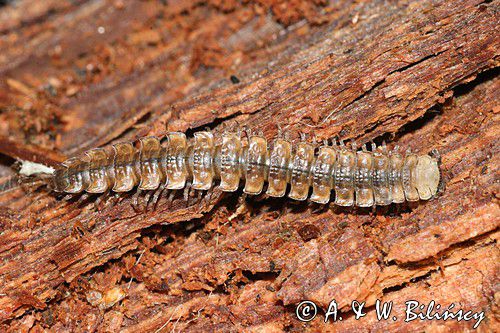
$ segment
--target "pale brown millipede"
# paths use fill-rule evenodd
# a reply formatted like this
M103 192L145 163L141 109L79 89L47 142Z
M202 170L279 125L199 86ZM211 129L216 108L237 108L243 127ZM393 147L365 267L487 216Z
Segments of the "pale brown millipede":
M222 191L235 192L242 184L244 193L255 195L263 192L272 197L287 196L296 200L309 200L322 204L329 203L333 194L333 202L340 206L370 207L408 201L427 200L436 195L440 181L438 157L426 154L418 155L408 152L404 156L396 150L389 151L384 144L378 147L372 145L370 150L365 146L359 151L355 146L348 148L342 143L326 144L317 146L302 140L294 146L290 141L280 135L269 144L262 135L249 135L243 138L238 133L224 132L218 141L210 131L200 131L190 141L182 132L170 132L161 140L156 137L140 138L138 148L129 142L118 143L112 146L112 150L97 148L63 162L47 179L50 188L57 192L82 193L128 192L135 189L160 192L166 189L183 189L188 183L194 190L209 190L217 180ZM158 200L158 193L153 197Z

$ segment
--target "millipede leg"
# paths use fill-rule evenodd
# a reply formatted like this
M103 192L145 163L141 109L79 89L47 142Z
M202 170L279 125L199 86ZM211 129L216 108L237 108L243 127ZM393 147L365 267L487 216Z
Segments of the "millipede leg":
M110 193L109 191L104 192L104 193L97 197L96 201L94 203L94 208L98 210L98 211L102 210L103 206L104 205L105 205L106 200Z
M102 210L100 209L100 204L102 200L102 199L105 194L101 194L103 195L98 196L94 202L94 209L98 211Z
M284 140L289 141L290 141L290 137L291 135L289 130L284 130L283 137Z
M139 197L142 191L143 190L137 189L136 193L133 194L131 205L134 210L134 211L138 212L139 210Z
M200 201L202 196L203 192L202 190L197 190L192 187L191 187L188 193L187 206L189 206ZM195 197L196 195L196 199Z
M71 199L75 196L72 194L68 194L64 196L61 200L66 201L72 200Z
M201 202L203 193L203 191L199 190L201 191L195 191L197 192L196 195L196 201L194 202L198 203ZM193 192L193 196L194 198L194 194Z
M247 204L246 200L247 194L245 193L243 193L238 199L237 207L235 212L230 216L228 217L228 221L231 221L236 218L248 212L251 207Z
M315 145L317 145L320 141L317 136L316 133L313 133L312 136L312 143Z
M144 198L144 211L146 212L148 209L149 202L152 195L153 195L154 191L147 191L147 192Z
M79 206L83 204L86 200L90 198L90 194L86 192L82 194L78 199L76 203L77 206Z
M236 131L235 131L238 138L241 138L242 132L241 126L237 120L235 120L236 126Z
M277 124L277 138L278 138L282 139L283 137L283 130L281 126L279 125L281 124Z
M159 199L164 190L166 186L166 184L162 184L155 192L152 199L153 211L156 210Z
M121 196L119 192L114 192L112 204L112 206L116 206L121 200L122 197Z
M204 204L208 206L209 205L212 198L214 194L217 189L218 188L213 188L209 190L203 199Z
M242 193L242 195L238 198L238 202L237 205L239 206L248 204L246 202L246 200L248 195L246 194L248 193Z
M246 125L244 125L240 128L242 129L242 133L246 139L247 139L252 136L252 134L251 129Z
M310 203L311 211L314 214L320 213L325 211L325 206L327 205L323 204L316 203L312 202L314 203Z
M167 202L167 206L168 210L172 206L175 195L175 190L173 190L169 193L168 194ZM168 189L167 191L169 191Z
M388 153L388 149L387 144L384 140L382 143L381 150L384 154L387 154Z
M184 201L186 202L186 205L188 205L188 201L191 188L191 183L192 182L188 181L185 186L183 194Z
M441 155L437 149L432 149L429 154L430 156L435 158L438 162L439 167L441 164Z

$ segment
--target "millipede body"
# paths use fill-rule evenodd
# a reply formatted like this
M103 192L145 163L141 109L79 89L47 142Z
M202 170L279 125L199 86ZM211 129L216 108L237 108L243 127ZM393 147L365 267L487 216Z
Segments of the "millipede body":
M440 179L440 173L437 157L407 153L404 157L395 150L389 152L385 146L368 149L348 148L342 144L316 146L302 140L295 146L280 135L270 145L262 135L249 135L244 138L235 133L223 133L217 141L210 131L195 132L193 139L188 139L184 133L170 132L161 140L156 137L146 137L139 139L138 145L129 142L117 143L109 151L101 148L89 150L81 156L68 159L51 176L50 185L56 192L81 193L129 192L135 189L144 190L182 189L188 185L197 190L209 190L217 180L222 191L235 192L242 184L244 193L255 195L265 192L272 197L282 197L286 195L294 200L305 200L309 197L311 201L323 204L333 201L336 205L369 207L407 201L428 200L436 194Z

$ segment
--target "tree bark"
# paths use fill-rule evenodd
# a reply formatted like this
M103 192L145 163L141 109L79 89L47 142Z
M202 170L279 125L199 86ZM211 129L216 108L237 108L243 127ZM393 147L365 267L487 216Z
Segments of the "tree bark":
M435 148L441 152L445 191L432 201L375 210L346 209L258 197L240 200L241 192L226 195L216 189L185 202L182 193L176 193L172 205L163 197L154 211L134 212L128 193L118 204L95 208L93 202L64 201L41 187L30 194L19 187L0 193L0 330L5 331L194 331L320 331L451 331L472 329L474 321L404 321L406 300L416 300L427 305L432 299L446 308L451 302L466 310L484 311L483 331L498 331L499 209L498 201L499 131L499 1L315 1L70 1L17 1L0 6L0 181L4 183L16 176L10 165L17 157L52 164L91 148L173 131L191 132L208 127L216 134L242 125L261 131L271 140L281 126L296 140L301 131L318 140L337 137L362 144L375 140L425 153ZM312 300L324 311L334 298L344 320L324 323L324 312L307 324L296 319L295 306L302 300ZM394 302L396 321L375 319L376 299ZM366 302L366 317L356 320L351 308L351 301Z

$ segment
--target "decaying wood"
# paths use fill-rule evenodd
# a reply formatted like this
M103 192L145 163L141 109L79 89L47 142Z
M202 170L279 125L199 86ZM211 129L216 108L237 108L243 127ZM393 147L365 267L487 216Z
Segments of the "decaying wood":
M29 194L19 188L0 194L0 325L2 331L78 330L83 331L261 330L274 331L462 330L471 329L473 322L376 321L374 307L376 299L395 301L397 317L404 318L404 301L414 299L486 312L481 329L498 332L498 224L499 108L498 49L499 1L332 1L247 1L165 1L80 1L65 3L53 0L40 2L21 0L0 8L0 154L0 176L4 182L12 176L9 157L60 159L93 147L174 130L190 132L207 126L218 132L241 125L261 129L268 138L275 136L278 125L292 133L305 132L319 139L336 137L364 142L384 140L425 153L436 147L441 153L446 189L438 199L414 205L368 211L331 208L260 197L240 202L238 193L232 195L213 190L203 198L191 197L187 203L179 192L171 205L164 196L155 211L135 213L128 194L117 204L94 207L93 202L64 201L42 189ZM322 314L307 324L296 319L293 306L306 298L324 308L335 298L345 318L341 323L323 322ZM356 321L349 306L352 300L367 303L368 317Z

